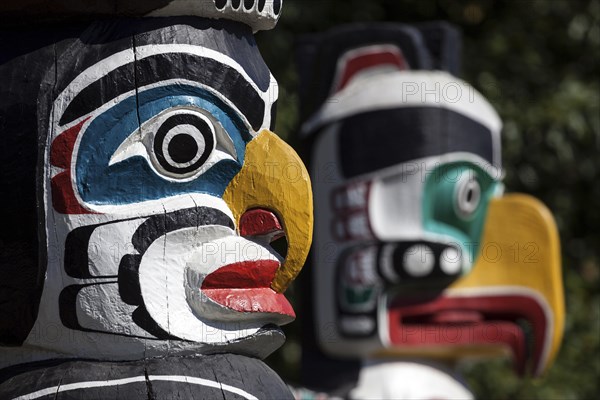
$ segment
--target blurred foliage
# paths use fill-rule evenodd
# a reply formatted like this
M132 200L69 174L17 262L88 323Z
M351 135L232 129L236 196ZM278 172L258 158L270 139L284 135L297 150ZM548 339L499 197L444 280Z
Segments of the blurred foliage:
M276 30L258 34L259 48L280 85L280 97L276 132L294 145L293 134L298 122L296 89L297 79L293 63L293 41L300 34L323 31L343 23L362 21L394 21L407 23L434 20L446 20L459 26L464 33L463 54L463 77L485 95L497 109L503 120L503 159L506 172L505 182L508 190L529 193L542 200L553 211L561 236L567 316L563 346L553 366L542 379L522 379L514 375L507 360L479 363L463 367L464 373L478 399L593 399L600 393L600 212L600 62L600 1L534 0L469 0L465 1L441 0L285 0L282 16ZM296 377L300 354L297 323L287 327L288 343L268 361L282 376L289 379Z

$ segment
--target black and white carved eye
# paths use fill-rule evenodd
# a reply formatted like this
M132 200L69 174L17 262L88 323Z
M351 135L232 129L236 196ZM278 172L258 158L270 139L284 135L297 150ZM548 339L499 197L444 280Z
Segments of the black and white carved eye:
M455 190L455 208L459 216L460 216L466 219L470 218L478 208L481 198L481 187L476 175L475 171L470 170L462 173L461 176L457 182Z
M154 135L152 146L157 161L163 169L169 173L183 176L194 172L204 165L215 148L216 142L214 126L208 118L198 113L182 113L173 115L164 120Z
M170 109L150 119L123 141L111 158L109 166L135 156L140 156L146 159L156 172L165 179L183 181L193 179L203 173L216 163L225 159L236 160L236 153L233 141L216 119L207 112L201 109L188 107Z

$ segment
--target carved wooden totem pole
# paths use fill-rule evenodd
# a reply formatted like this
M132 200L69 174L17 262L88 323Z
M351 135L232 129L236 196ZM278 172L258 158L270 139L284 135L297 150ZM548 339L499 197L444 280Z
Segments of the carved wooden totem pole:
M418 26L391 24L344 27L301 41L298 53L303 120L302 135L309 151L309 169L315 190L315 239L311 253L312 323L304 335L313 339L320 350L310 351L310 342L304 345L303 375L307 386L353 398L397 398L444 399L473 397L454 371L455 362L472 358L512 355L517 372L538 375L550 365L559 347L563 331L564 309L558 234L551 214L538 200L522 194L503 194L500 139L501 121L491 105L476 90L457 77L461 37L452 27L441 23Z
M278 88L254 41L253 32L273 28L281 12L281 0L235 0L62 1L25 0L2 2L0 13L5 28L0 33L0 124L2 169L0 283L0 399L115 399L288 398L291 394L280 378L261 361L285 341L279 326L294 320L294 311L282 293L302 268L312 237L312 194L307 172L296 153L271 131ZM269 243L285 235L288 245L285 258L274 252Z

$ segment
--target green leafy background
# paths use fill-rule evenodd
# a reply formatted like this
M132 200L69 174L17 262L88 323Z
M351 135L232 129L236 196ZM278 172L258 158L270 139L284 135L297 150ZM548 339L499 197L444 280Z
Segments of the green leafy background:
M338 24L362 21L385 21L410 22L445 20L458 25L463 32L463 78L476 87L495 106L504 122L503 141L503 160L507 175L505 181L508 191L529 193L540 199L554 212L561 238L567 313L564 342L554 365L542 379L521 379L513 374L508 359L463 366L463 372L477 397L483 399L596 399L600 390L600 258L598 249L600 245L600 83L600 1L534 0L379 0L285 0L281 19L275 30L258 33L259 48L281 87L276 132L294 146L294 132L298 123L296 86L297 78L293 63L293 42L300 34L323 31ZM286 327L288 340L285 346L267 360L289 382L297 380L301 349L297 322ZM298 289L291 288L291 298L298 297Z

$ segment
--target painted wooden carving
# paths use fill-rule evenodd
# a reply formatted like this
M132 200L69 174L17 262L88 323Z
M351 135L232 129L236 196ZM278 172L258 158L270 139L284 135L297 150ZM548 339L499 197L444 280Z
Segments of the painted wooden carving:
M254 42L253 31L273 28L280 14L281 1L98 1L92 5L67 0L54 2L28 1L2 3L0 10L3 21L14 19L14 27L1 32L1 108L2 161L7 164L2 176L2 238L0 309L0 398L16 398L286 398L290 393L278 376L260 361L285 341L280 327L296 317L283 293L303 265L312 237L312 194L308 174L296 153L271 131L278 87ZM285 259L271 248L270 243L284 235L289 245ZM35 29L18 24L44 17L47 24Z
M538 375L549 367L559 348L563 331L564 307L558 234L551 214L537 199L521 194L503 194L500 138L501 122L491 105L475 89L455 76L459 65L460 37L452 27L441 23L413 26L386 25L348 26L302 41L299 50L303 123L302 135L310 152L310 171L315 187L315 239L312 251L312 308L315 318L305 337L315 336L319 351L304 351L305 384L355 398L467 398L471 395L448 366L463 359L511 354L517 372Z

